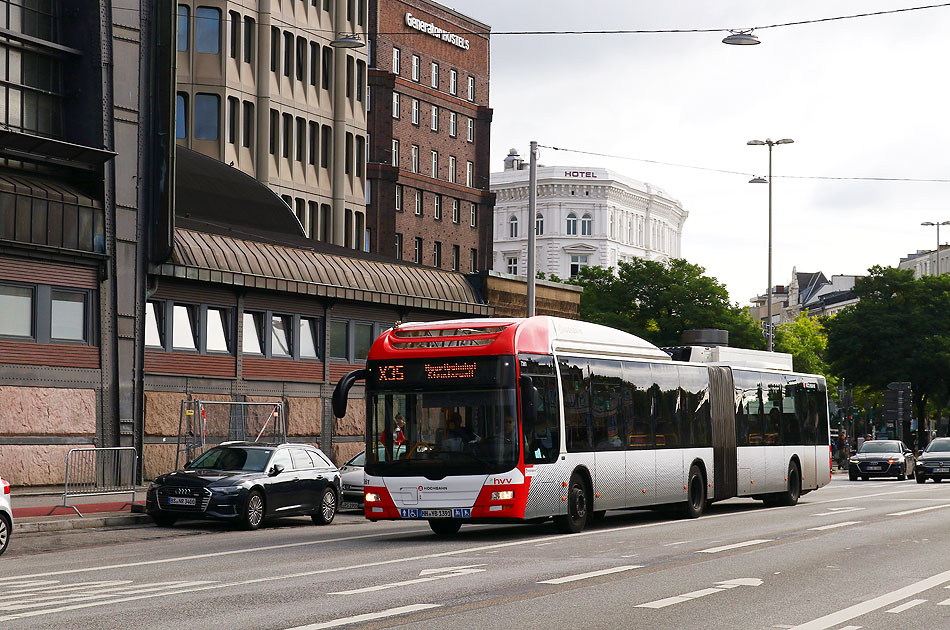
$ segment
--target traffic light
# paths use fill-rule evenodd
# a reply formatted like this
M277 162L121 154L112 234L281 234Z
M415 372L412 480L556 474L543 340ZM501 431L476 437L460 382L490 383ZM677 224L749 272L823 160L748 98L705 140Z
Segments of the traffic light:
M887 431L892 435L902 435L908 431L912 414L912 392L910 388L910 383L899 382L889 384L883 395L884 401L884 420ZM897 428L906 425L898 434Z

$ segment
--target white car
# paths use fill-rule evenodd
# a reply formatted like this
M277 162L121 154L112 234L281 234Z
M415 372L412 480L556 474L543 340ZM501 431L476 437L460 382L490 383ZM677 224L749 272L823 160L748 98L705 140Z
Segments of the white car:
M10 498L11 487L8 481L0 477L0 556L4 553L9 543L13 528L13 516Z
M344 464L340 469L342 486L342 494L340 506L340 510L358 510L363 509L364 470L365 460L365 451L363 451Z

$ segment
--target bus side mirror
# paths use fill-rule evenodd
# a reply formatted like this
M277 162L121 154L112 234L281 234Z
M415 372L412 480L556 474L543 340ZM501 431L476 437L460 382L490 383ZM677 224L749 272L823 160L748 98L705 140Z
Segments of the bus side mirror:
M332 397L332 409L335 417L339 418L343 418L346 413L349 390L357 380L364 380L368 374L368 370L364 368L350 372L340 379L333 392Z
M519 383L521 391L523 421L535 420L537 416L537 392L533 384L533 379L529 376L524 375L519 378Z

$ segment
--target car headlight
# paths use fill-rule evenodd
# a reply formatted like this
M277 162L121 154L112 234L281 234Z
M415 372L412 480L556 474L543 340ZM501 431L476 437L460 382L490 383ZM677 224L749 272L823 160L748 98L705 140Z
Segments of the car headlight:
M379 494L371 492L367 492L364 496L364 501L367 503L371 503L380 502L381 498Z
M510 490L506 491L492 492L491 500L495 501L500 500L510 500L514 498L514 492Z
M859 460L855 458L851 458L850 460L849 458L849 463L857 464L859 461Z
M241 491L241 486L234 485L236 486L213 487L209 489L216 494L231 495L237 494Z

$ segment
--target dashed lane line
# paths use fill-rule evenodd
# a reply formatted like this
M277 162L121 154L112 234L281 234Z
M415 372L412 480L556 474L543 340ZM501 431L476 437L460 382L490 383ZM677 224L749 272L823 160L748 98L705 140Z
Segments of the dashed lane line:
M437 604L412 604L405 606L383 610L374 613L370 613L337 619L331 621L306 625L288 629L289 630L321 630L362 623L411 613L434 608L441 607Z

